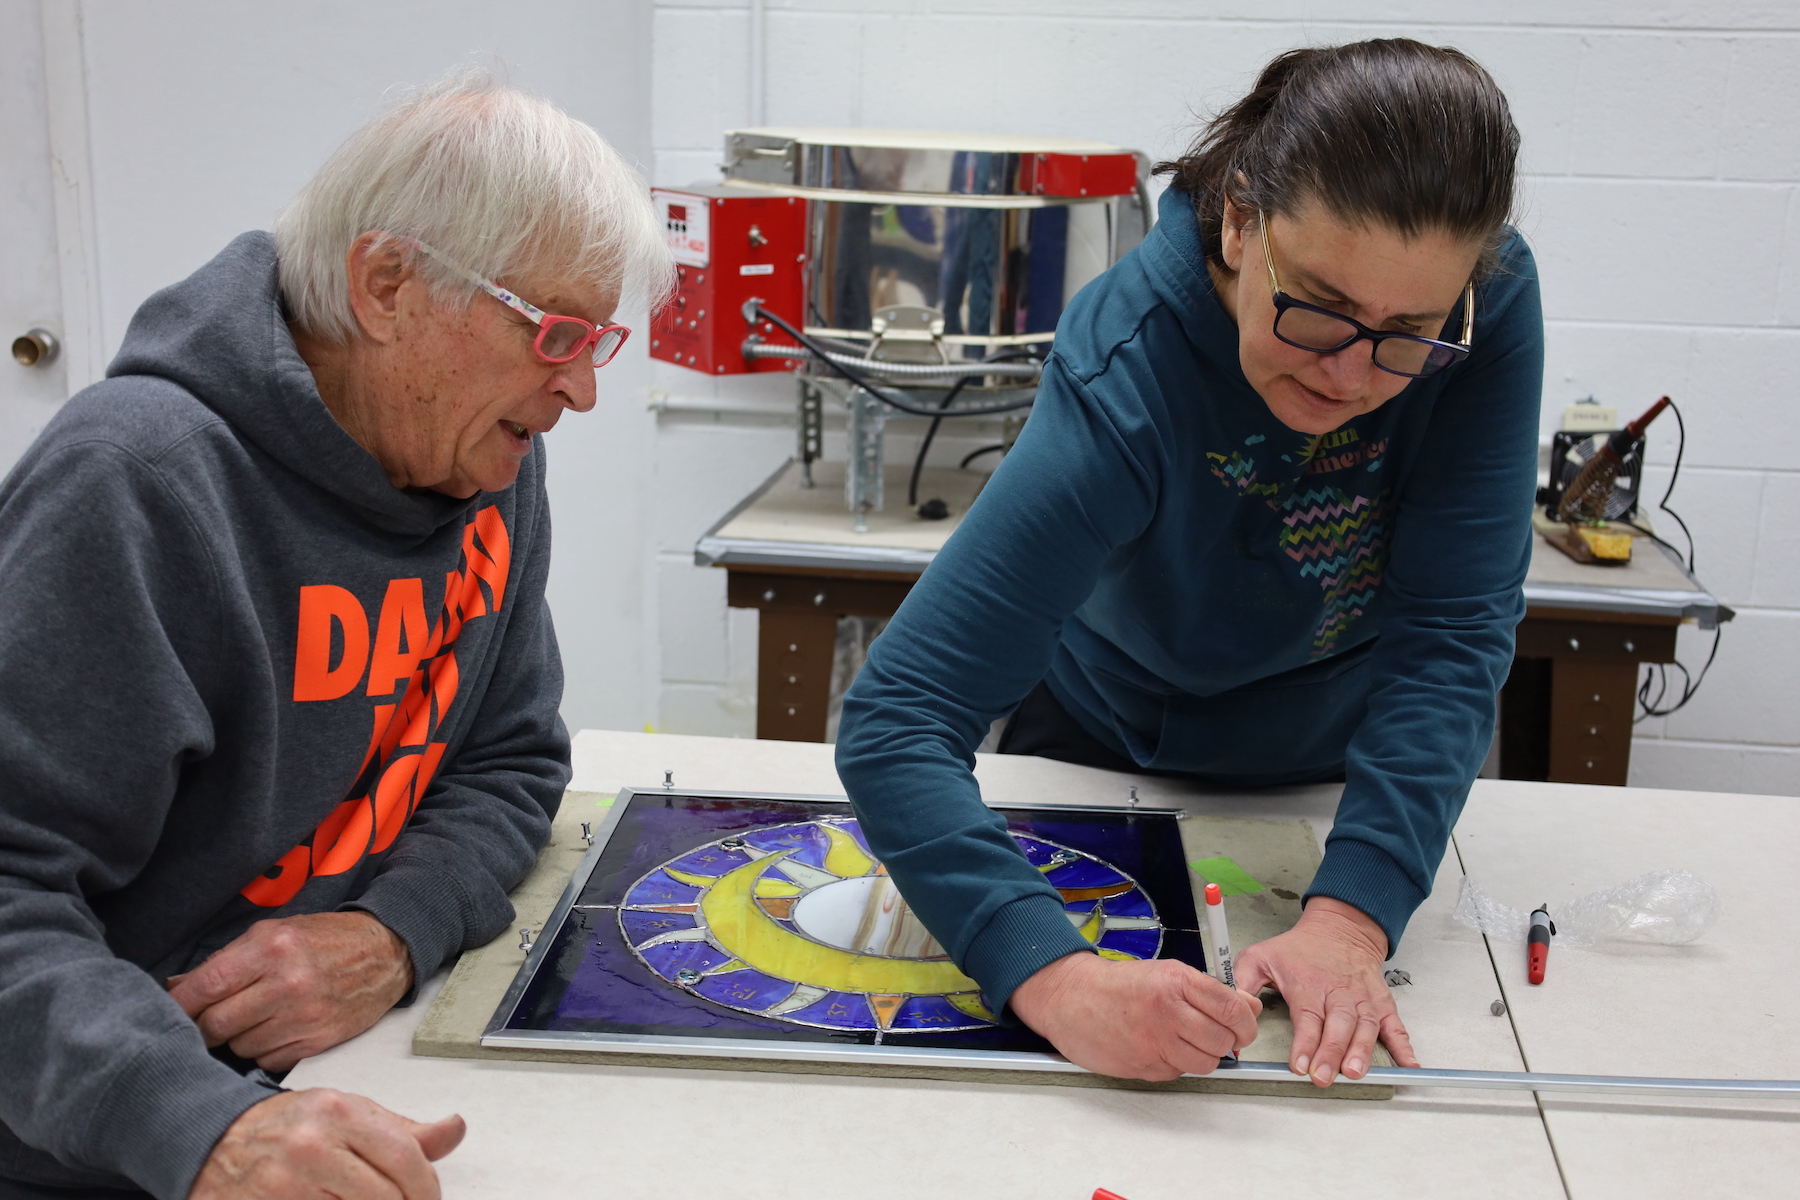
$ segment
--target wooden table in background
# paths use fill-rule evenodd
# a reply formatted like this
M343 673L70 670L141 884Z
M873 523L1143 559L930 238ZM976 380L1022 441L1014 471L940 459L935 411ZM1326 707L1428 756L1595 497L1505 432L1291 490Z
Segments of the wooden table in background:
M844 500L843 463L814 463L814 488L802 487L799 464L790 463L703 537L696 546L696 562L728 570L728 605L760 610L757 737L764 739L819 742L825 739L839 617L890 617L958 524L986 476L948 469L926 469L919 495L943 497L952 516L936 523L918 518L905 507L906 469L889 468L887 511L871 514L867 533L855 533ZM1519 628L1515 663L1501 699L1500 773L1503 778L1625 785L1640 664L1673 662L1677 627L1686 619L1710 629L1722 613L1720 604L1654 543L1640 538L1633 561L1624 567L1583 566L1534 537L1533 559L1525 585L1528 613Z
M1524 587L1528 614L1518 629L1513 668L1500 698L1500 774L1501 778L1623 786L1627 784L1640 664L1674 662L1678 626L1690 620L1709 630L1732 615L1669 554L1648 538L1636 539L1632 561L1619 567L1577 564L1534 533L1532 559Z
M924 521L904 506L909 469L889 466L885 480L886 510L869 514L867 533L856 533L845 502L845 463L813 463L814 487L803 487L800 465L790 462L698 542L695 562L728 570L728 605L759 610L757 735L759 739L823 742L826 733L838 618L848 616L890 618L966 512L987 476L955 469L927 468L922 473L919 496L944 498L952 514L942 521Z

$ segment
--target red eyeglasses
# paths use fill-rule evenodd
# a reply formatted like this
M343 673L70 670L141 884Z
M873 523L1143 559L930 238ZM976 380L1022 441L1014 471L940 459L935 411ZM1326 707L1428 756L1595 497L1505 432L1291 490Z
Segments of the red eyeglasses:
M413 243L422 251L455 270L490 295L528 318L541 328L533 344L534 352L545 361L558 364L571 361L590 348L594 368L602 367L613 359L630 335L630 329L617 323L598 327L581 318L547 313L456 262L427 244L413 238Z

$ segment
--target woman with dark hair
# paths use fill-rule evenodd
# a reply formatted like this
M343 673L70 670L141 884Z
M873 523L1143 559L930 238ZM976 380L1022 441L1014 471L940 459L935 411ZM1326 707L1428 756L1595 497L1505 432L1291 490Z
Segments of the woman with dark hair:
M1027 428L957 532L878 641L844 704L837 765L869 838L912 906L998 1014L1009 1010L1077 1063L1103 1073L1154 1079L1204 1072L1255 1037L1256 991L1275 985L1295 1016L1291 1067L1321 1085L1367 1072L1378 1036L1402 1065L1417 1065L1381 974L1411 915L1428 895L1451 829L1488 749L1523 601L1542 371L1542 319L1531 253L1508 224L1519 139L1503 95L1482 68L1458 51L1387 39L1284 54L1174 163L1152 235L1069 306ZM1180 963L1106 960L1069 923L1059 896L980 801L971 755L993 721L1012 713L1000 750L1249 787L1343 779L1336 822L1296 927L1239 955L1236 993Z

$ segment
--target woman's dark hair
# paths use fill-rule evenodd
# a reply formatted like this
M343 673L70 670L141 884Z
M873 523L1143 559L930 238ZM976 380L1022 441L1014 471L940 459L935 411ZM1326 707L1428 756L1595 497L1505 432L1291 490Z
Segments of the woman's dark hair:
M1457 50L1402 38L1284 52L1265 67L1251 93L1209 123L1183 158L1158 164L1154 173L1172 175L1171 185L1195 198L1206 256L1220 262L1223 196L1248 212L1291 215L1312 199L1349 223L1379 222L1408 237L1430 229L1481 242L1480 274L1491 271L1512 209L1519 137L1503 93L1481 65Z

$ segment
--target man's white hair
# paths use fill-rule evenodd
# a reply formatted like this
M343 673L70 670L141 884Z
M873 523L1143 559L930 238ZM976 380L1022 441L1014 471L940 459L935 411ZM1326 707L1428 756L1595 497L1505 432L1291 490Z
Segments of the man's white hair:
M339 148L280 215L275 230L281 288L298 326L311 335L343 344L360 333L348 297L345 255L356 238L369 231L421 241L492 281L612 287L654 309L673 286L673 266L644 181L594 130L541 99L500 83L487 71L465 68L408 97L357 132ZM466 304L477 290L468 279L407 243L403 248L440 302Z

